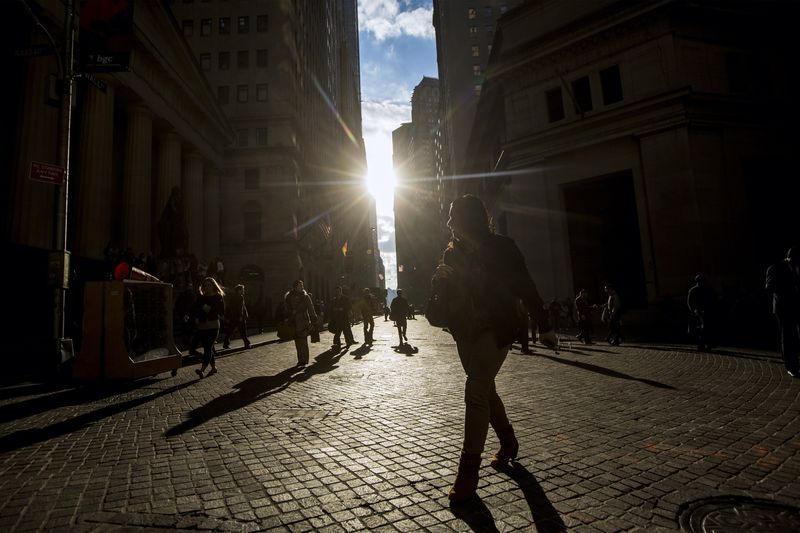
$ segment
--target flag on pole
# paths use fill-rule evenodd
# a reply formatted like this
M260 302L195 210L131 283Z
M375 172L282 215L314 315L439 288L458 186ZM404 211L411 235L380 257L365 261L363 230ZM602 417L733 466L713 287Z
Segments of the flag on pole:
M344 256L347 256L348 247L348 243L346 240L341 249L341 250Z

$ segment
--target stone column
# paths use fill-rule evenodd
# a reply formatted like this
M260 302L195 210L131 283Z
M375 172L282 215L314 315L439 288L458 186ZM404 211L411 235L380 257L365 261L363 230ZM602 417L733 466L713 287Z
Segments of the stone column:
M181 138L173 132L157 134L158 149L157 170L154 186L154 222L158 221L168 201L173 187L181 187Z
M151 207L152 195L152 116L146 108L136 105L128 109L126 136L123 159L122 182L122 217L121 246L123 250L127 247L131 247L135 253L152 251L151 245L152 211Z
M13 212L11 219L11 240L16 243L46 249L53 248L53 222L55 206L56 185L30 181L31 161L53 164L57 164L59 157L57 151L60 100L56 94L50 94L51 81L50 76L57 74L58 70L53 58L44 56L25 59L27 64L20 82L24 88L18 107L16 146L16 156L11 195Z
M205 255L202 260L212 260L219 255L219 238L220 234L219 223L219 211L220 207L219 198L219 183L220 185L219 170L211 168L207 171L204 178L204 196L203 209L204 231L204 246L203 248Z
M182 187L184 207L189 235L189 252L194 254L199 260L203 260L205 251L204 244L204 193L203 170L203 160L199 153L191 152L184 157L183 164Z
M71 207L74 211L75 225L71 232L74 238L73 250L76 254L95 259L102 259L104 250L113 236L114 181L112 174L113 137L114 133L114 87L108 85L105 93L92 86L87 87L83 103L79 147L74 184L70 189L73 200Z

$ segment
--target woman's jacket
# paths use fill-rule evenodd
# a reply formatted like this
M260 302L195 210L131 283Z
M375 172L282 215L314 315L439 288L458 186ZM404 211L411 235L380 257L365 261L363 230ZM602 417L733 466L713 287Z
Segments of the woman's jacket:
M291 325L295 328L296 335L301 337L310 335L312 325L316 323L317 317L312 300L307 292L291 290L285 295L286 313Z

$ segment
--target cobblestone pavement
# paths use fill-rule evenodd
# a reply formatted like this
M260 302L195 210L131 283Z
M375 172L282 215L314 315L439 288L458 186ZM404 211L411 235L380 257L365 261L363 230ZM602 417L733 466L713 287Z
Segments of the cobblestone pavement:
M518 466L501 472L483 465L478 502L451 511L446 496L459 453L463 415L463 376L451 337L419 320L408 323L413 351L398 352L395 330L379 316L373 349L356 346L341 352L326 351L329 334L312 347L312 365L296 369L293 343L272 343L220 358L216 375L199 380L189 365L172 378L167 374L114 387L50 388L32 384L0 389L0 530L150 531L161 529L332 531L561 531L676 530L681 506L701 498L720 495L750 496L796 506L800 500L800 381L789 378L775 354L732 350L711 354L697 353L686 347L658 345L563 346L559 353L541 350L529 357L513 349L496 382L522 443ZM498 444L492 433L487 444L486 457Z

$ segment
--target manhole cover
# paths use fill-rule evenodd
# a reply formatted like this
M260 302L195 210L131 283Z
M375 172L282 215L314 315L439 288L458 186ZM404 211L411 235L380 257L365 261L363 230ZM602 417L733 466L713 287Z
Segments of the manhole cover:
M755 531L764 532L777 532L800 531L800 509L773 501L733 496L724 496L698 500L684 505L681 510L678 518L682 530L695 533L713 533Z

